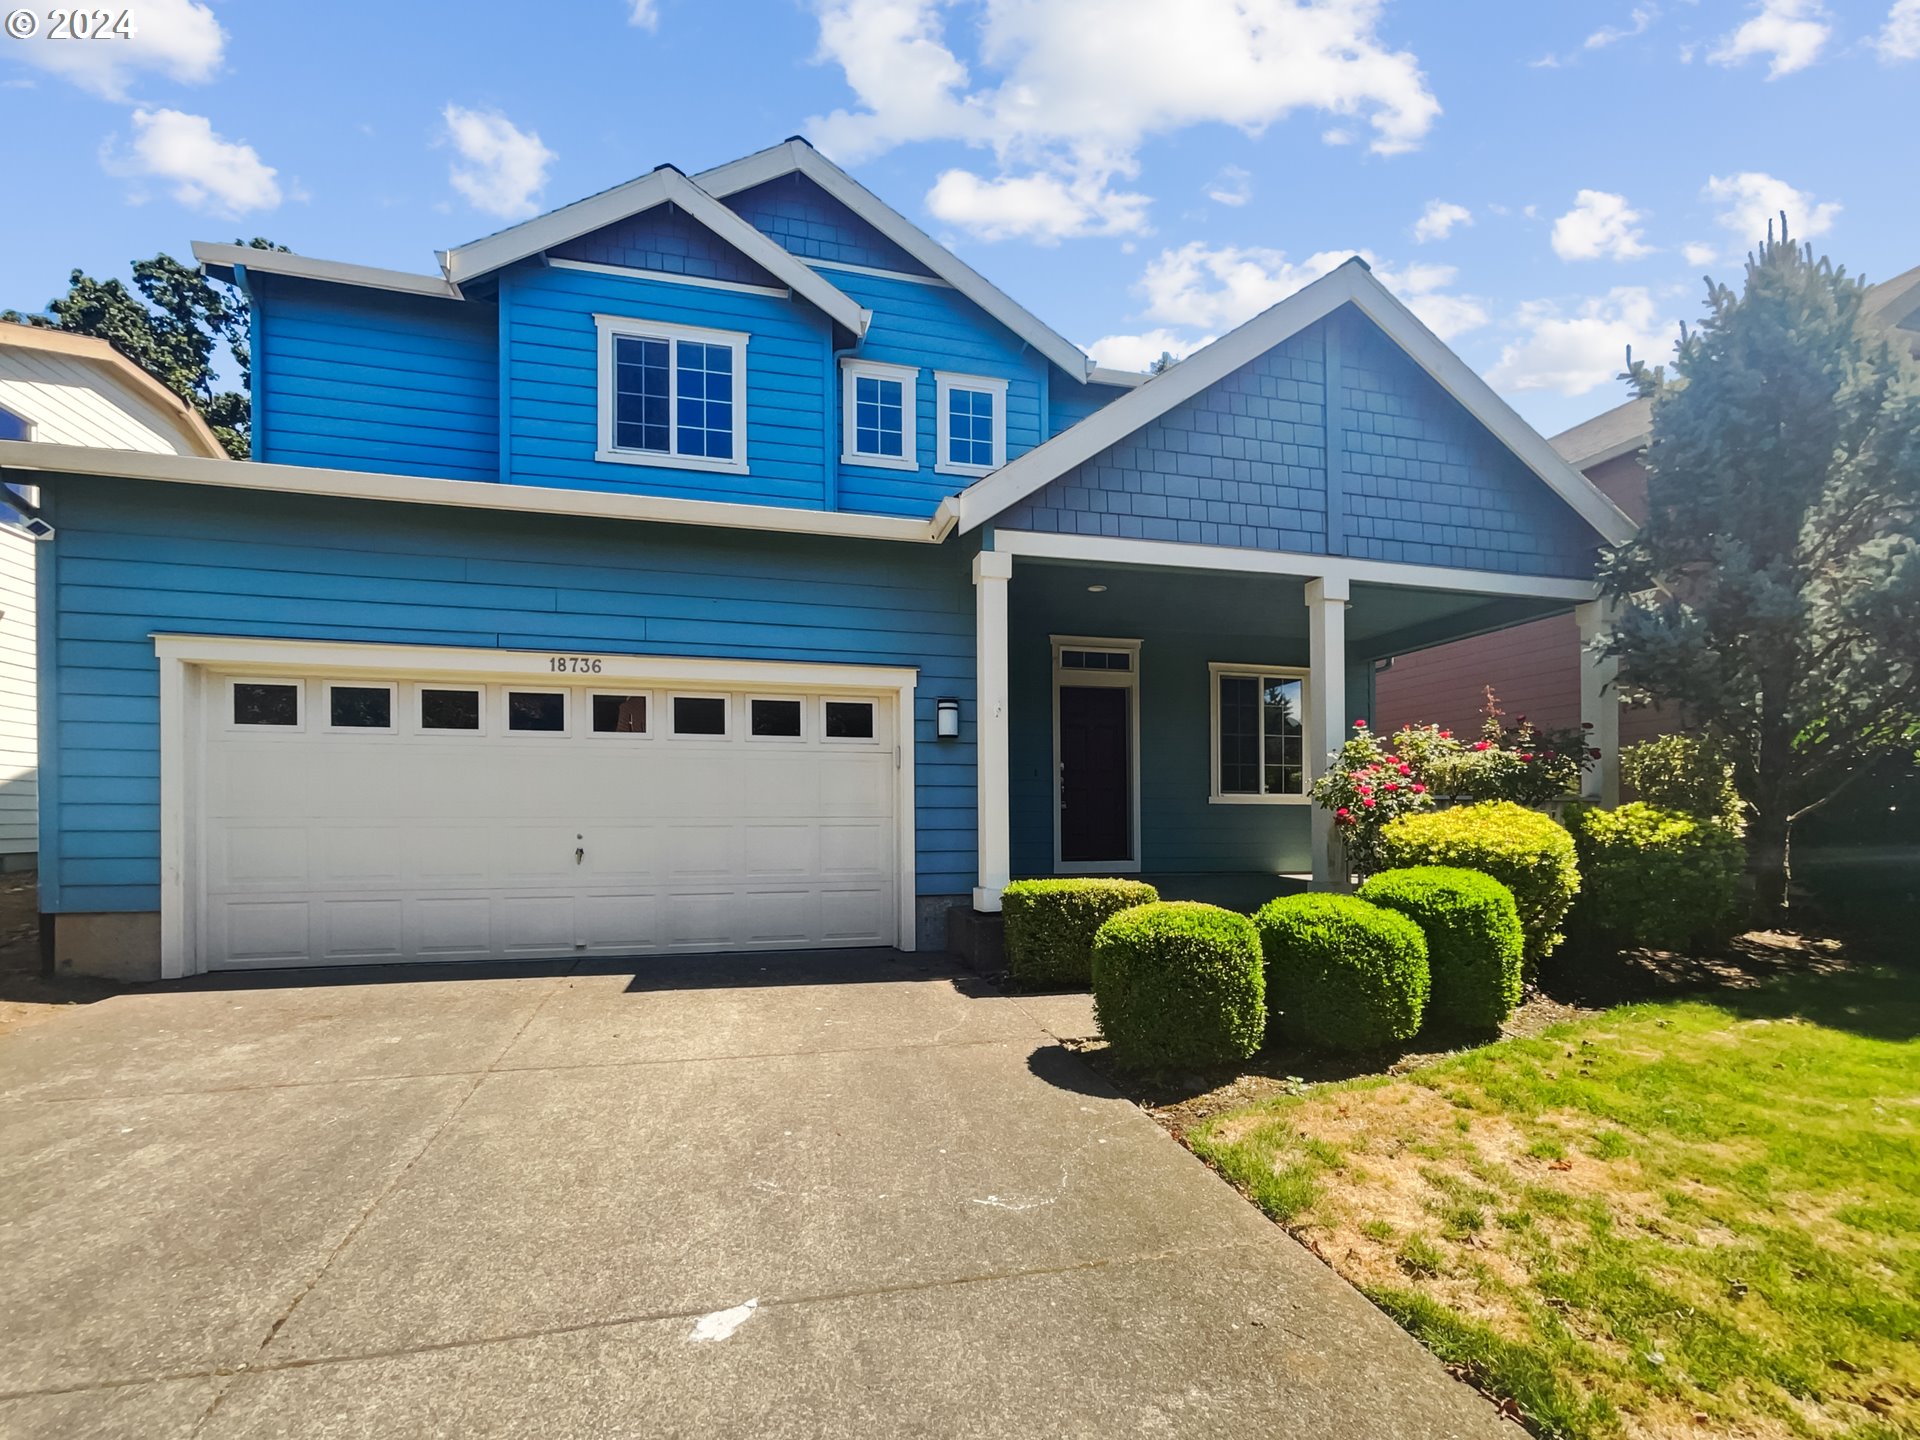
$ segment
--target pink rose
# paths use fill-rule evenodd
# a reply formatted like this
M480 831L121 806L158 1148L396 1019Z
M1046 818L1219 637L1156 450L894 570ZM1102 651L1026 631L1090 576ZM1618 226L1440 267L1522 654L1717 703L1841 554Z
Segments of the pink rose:
M1336 818L1342 821L1347 821L1351 819L1351 813L1349 809L1343 807L1336 811Z
M1362 803L1365 808L1375 808L1376 804L1375 800L1369 797L1363 799Z
M1533 752L1523 752L1518 755L1519 760L1523 762L1531 762L1534 758Z
M1483 740L1474 743L1472 749L1477 752L1484 752L1490 748L1490 742Z
M1398 766L1398 773L1403 776L1407 776L1411 774L1411 765L1403 762Z
M1410 787L1413 794L1422 794L1426 793L1426 787L1421 783L1416 782Z
M1442 730L1438 732L1441 739L1453 739L1453 732L1450 730Z

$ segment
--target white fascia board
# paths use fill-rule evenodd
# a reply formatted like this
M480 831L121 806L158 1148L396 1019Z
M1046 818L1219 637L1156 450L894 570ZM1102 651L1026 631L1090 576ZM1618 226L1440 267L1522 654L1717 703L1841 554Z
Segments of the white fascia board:
M449 279L457 283L488 274L577 237L669 202L678 206L727 245L746 256L857 337L865 336L865 313L855 301L732 212L676 169L663 166L643 177L446 253L442 262Z
M231 270L241 266L250 271L430 297L458 300L464 298L458 286L443 276L416 274L224 243L194 241L191 252L204 268Z
M1330 589L1360 584L1577 603L1593 600L1599 591L1596 581L1526 575L1177 542L1149 541L995 528L993 554L1092 563L1277 575L1326 582Z
M1131 389L1136 388L1151 378L1147 373L1122 370L1095 365L1089 372L1086 380L1087 384Z
M833 196L1070 376L1083 381L1092 369L1090 360L1078 347L1043 322L805 142L796 139L698 174L697 183L718 199L797 171Z
M913 543L936 543L945 536L938 517L926 520L795 508L471 481L24 442L0 442L0 470L15 469L48 475L75 474L351 499L535 514L687 525Z
M1349 261L1162 373L961 493L961 530L972 530L1062 475L1349 302L1362 311L1599 534L1612 543L1622 543L1637 532L1633 522L1587 478L1570 465L1380 283L1362 263Z

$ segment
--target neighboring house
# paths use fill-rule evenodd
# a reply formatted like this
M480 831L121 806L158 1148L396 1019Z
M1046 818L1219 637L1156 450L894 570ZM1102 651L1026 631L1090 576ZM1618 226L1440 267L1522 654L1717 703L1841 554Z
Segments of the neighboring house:
M1437 723L1463 734L1477 734L1484 710L1486 688L1492 685L1509 720L1521 715L1544 727L1570 728L1582 722L1583 669L1591 669L1574 616L1563 615L1394 657L1375 676L1377 723L1392 730L1407 724ZM1642 457L1651 438L1652 402L1635 398L1552 438L1553 447L1637 523L1645 521L1648 480ZM1912 351L1920 359L1920 266L1868 290L1864 314L1873 323L1912 337ZM1660 707L1620 708L1618 744L1629 745L1679 728L1677 718Z
M101 339L0 322L0 441L29 441L216 458L225 453L195 410ZM37 850L37 781L35 646L34 542L19 526L17 512L0 500L0 871L32 868Z
M1175 893L1211 876L1333 875L1328 819L1304 794L1322 756L1368 708L1377 658L1592 603L1595 548L1631 524L1354 260L1154 379L1109 372L797 139L689 179L671 167L443 254L438 274L409 274L221 245L195 247L210 272L243 285L253 303L254 464L0 444L0 469L43 486L56 537L41 549L44 684L61 719L44 777L42 884L61 965L138 975L300 964L939 944L952 909L993 911L1013 875L1145 872Z

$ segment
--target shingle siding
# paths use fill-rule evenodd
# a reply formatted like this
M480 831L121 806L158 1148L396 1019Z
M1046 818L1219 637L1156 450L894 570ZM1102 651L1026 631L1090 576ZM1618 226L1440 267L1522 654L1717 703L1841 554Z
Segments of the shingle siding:
M664 205L554 247L549 253L558 258L738 283L781 287L777 279L673 205Z
M728 196L723 203L792 254L800 258L862 265L927 277L931 272L910 254L802 175L789 174Z

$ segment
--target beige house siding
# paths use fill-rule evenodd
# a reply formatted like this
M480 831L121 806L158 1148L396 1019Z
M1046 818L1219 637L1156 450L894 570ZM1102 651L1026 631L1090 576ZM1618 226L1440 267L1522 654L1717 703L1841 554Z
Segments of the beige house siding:
M32 855L37 849L37 788L34 569L34 543L14 533L0 532L0 867L5 865L5 857Z

